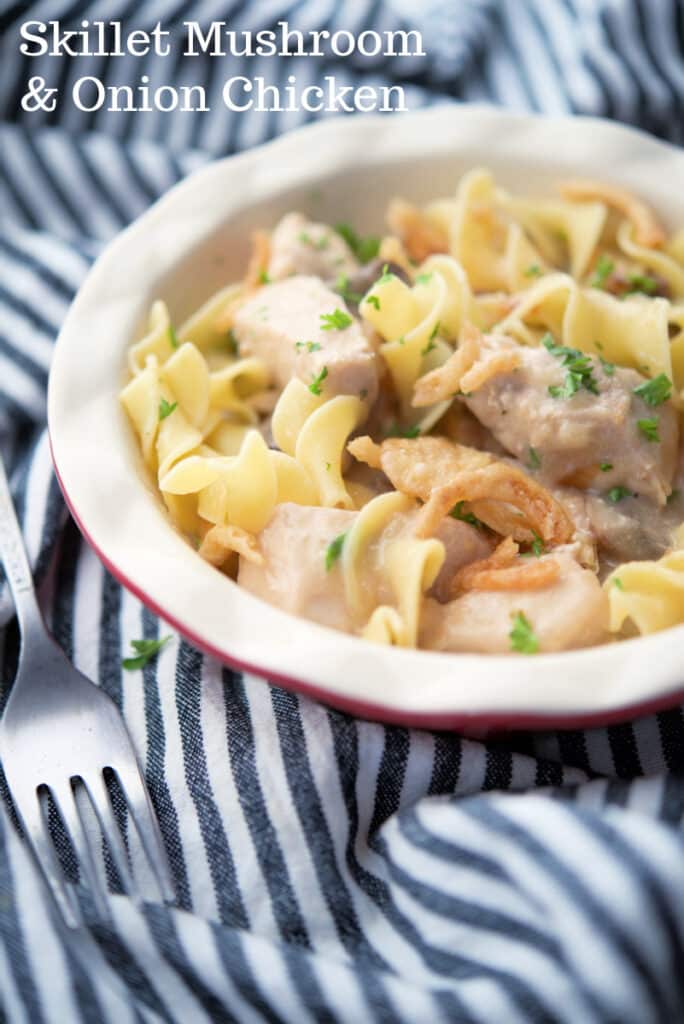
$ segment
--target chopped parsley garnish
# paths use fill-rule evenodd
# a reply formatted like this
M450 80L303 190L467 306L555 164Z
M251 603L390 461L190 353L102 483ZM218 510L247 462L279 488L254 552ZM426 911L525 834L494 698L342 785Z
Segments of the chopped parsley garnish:
M226 344L229 350L232 355L239 355L239 343L234 333L233 329L228 329L227 335Z
M613 577L612 582L613 586L614 586L621 591L624 591L624 585L622 581L619 577Z
M380 239L376 237L371 236L364 238L358 235L351 225L345 223L335 224L335 231L345 240L352 251L361 263L367 263L371 260L377 257L380 245Z
M524 614L525 613L519 611L512 615L512 627L509 633L511 650L521 653L528 654L533 654L538 652L539 648L539 642L534 633L532 625Z
M433 341L439 333L441 325L440 321L437 321L429 337L429 341Z
M349 278L347 274L339 274L334 286L334 290L349 303L356 304L360 303L363 297L360 293L352 291L349 286Z
M542 275L542 270L538 263L533 263L527 267L524 271L524 276L529 277L536 277Z
M601 365L604 372L607 376L613 376L615 372L615 364L610 362L606 360L601 356L599 356L599 360Z
M602 462L599 467L601 472L610 472L613 468L613 464L609 462Z
M170 635L157 640L153 639L132 640L131 643L135 655L122 660L122 667L128 671L133 671L145 667L159 652L166 643L171 639Z
M429 273L422 273L416 276L414 283L417 284L428 284L432 279L433 275L430 271Z
M260 284L266 284L271 283L271 279L268 273L265 269L261 269L258 279Z
M179 346L179 342L175 331L172 325L169 325L168 330L168 337L170 345L173 349L177 349Z
M421 356L424 356L428 354L437 347L435 341L431 338L428 342L426 346L421 350Z
M656 443L660 442L659 429L658 431L659 423L658 419L654 417L655 418L637 419L637 426L641 434L644 436L647 441Z
M669 399L671 395L672 383L664 373L660 373L654 378L641 384L632 390L638 396L648 405L652 407L656 407Z
M669 495L666 500L666 504L669 504L676 500L680 495L681 492L679 488L674 488Z
M306 232L301 232L298 236L298 238L301 242L321 251L327 248L329 244L329 238L324 235L316 241Z
M312 377L312 381L308 386L310 392L315 395L320 395L322 382L327 378L328 374L327 366L323 366L323 367L319 374Z
M607 493L607 498L613 503L619 503L623 498L632 496L632 492L626 486L619 485L610 489Z
M541 458L538 453L534 447L530 446L528 450L528 466L533 469L539 469L542 463Z
M295 343L296 350L301 351L305 349L308 353L321 350L321 344L317 342L307 341L299 341Z
M331 467L331 463L327 461L325 463L325 467L326 471L330 471Z
M162 421L172 414L177 407L178 403L176 402L170 403L162 397L159 404L159 421Z
M332 542L327 546L325 557L325 564L326 572L330 571L335 563L340 557L346 537L346 533L343 533L334 538Z
M385 263L382 269L382 273L380 277L376 283L381 284L387 283L394 278L395 275L389 271L389 266Z
M604 288L608 278L614 270L614 263L606 254L602 254L597 261L593 274L590 281L591 286L600 289Z
M545 547L544 542L541 536L533 530L534 539L531 545L531 550L538 559L545 551Z
M375 311L380 311L380 301L378 296L372 295L368 295L365 300L369 304L373 306L377 310Z
M551 335L547 333L541 340L543 345L551 355L560 360L561 365L567 370L564 385L555 385L549 386L548 391L553 398L570 398L582 387L594 394L599 394L598 384L593 374L593 364L590 357L578 350L565 346L555 344Z
M419 424L413 424L406 428L402 428L398 424L394 423L387 431L387 437L400 437L410 439L414 439L420 435L420 428Z
M466 523L478 529L484 529L484 523L477 518L472 512L463 512L464 501L458 501L449 514L453 518Z
M653 276L649 274L631 273L628 278L629 287L626 294L641 293L649 295L653 295L657 292L658 286L658 280Z
M348 314L337 307L334 312L330 314L321 314L321 330L343 330L350 326L353 322L353 318Z

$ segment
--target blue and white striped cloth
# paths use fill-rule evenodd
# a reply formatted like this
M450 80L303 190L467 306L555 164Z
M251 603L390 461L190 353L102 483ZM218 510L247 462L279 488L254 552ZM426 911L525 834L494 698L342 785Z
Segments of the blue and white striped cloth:
M404 83L410 105L487 99L519 108L605 115L629 121L682 144L684 140L684 9L681 0L404 0L264 0L252 3L168 0L76 2L3 3L0 81L2 220L0 235L0 435L45 613L68 656L119 703L138 748L162 825L178 894L178 908L136 907L115 894L112 925L90 917L89 939L76 948L53 921L8 809L0 809L0 1018L15 1024L127 1022L380 1022L490 1024L673 1024L684 1020L684 716L679 708L626 725L583 732L524 734L486 743L359 721L222 667L176 637L141 677L120 670L131 639L157 636L167 628L107 574L68 518L52 472L45 430L45 389L53 339L78 284L103 243L183 175L211 157L251 146L299 124L305 116L232 114L217 102L207 114L84 114L66 104L52 114L22 112L18 101L30 74L64 87L77 75L96 74L115 85L148 73L151 81L200 82L215 96L228 72L223 60L27 59L18 54L20 22L58 17L66 29L86 18L121 18L132 28L225 18L235 29L267 27L286 17L294 28L388 29L403 24L423 30L428 59L323 62L342 82ZM230 63L230 74L263 74L276 84L292 73L315 81L324 65L296 59ZM0 676L4 703L17 661L17 632L7 594L0 592ZM77 871L65 849L64 868L77 887Z

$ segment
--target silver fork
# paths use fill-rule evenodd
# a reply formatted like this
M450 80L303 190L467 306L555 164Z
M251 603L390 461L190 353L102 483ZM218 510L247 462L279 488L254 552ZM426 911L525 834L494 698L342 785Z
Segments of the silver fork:
M173 901L174 892L166 854L156 817L131 740L115 703L71 665L47 630L38 604L3 464L0 457L0 558L13 596L21 633L21 647L18 672L0 724L0 758L12 799L25 834L67 924L75 928L83 922L80 907L64 877L49 830L46 794L50 793L77 858L79 875L89 888L99 915L108 917L107 888L96 865L101 849L100 837L94 840L83 812L83 803L89 800L125 892L138 902L142 896L130 869L126 847L115 816L104 771L109 768L116 777L163 900ZM75 800L75 786L87 793Z

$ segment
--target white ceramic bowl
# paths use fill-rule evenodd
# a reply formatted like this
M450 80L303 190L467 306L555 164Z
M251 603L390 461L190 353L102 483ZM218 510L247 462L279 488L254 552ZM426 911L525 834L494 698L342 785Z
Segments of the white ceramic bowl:
M555 179L572 174L602 176L631 188L651 202L670 226L684 223L684 153L631 129L595 119L534 117L489 108L452 106L403 116L338 118L310 126L257 149L209 165L176 186L107 248L88 276L70 310L56 346L49 387L49 428L55 464L66 501L84 534L113 575L199 647L223 660L368 717L434 727L457 727L470 731L538 725L566 726L614 721L684 699L684 625L654 636L561 655L517 656L455 655L380 647L291 616L258 600L201 560L170 524L144 470L134 437L118 401L128 345L141 331L151 301L165 298L177 323L219 287L244 275L250 229L272 225L287 209L301 209L330 222L350 221L366 233L380 230L387 199L396 193L417 201L452 194L461 173L475 165L487 164L506 187L524 193L549 191Z

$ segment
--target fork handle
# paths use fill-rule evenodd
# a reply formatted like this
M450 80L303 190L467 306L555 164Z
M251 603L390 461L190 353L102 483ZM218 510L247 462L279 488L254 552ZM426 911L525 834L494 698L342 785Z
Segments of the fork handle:
M20 528L16 514L3 461L0 456L0 557L14 602L23 637L25 642L29 633L35 633L37 628L43 630L43 620L37 601L32 577Z

